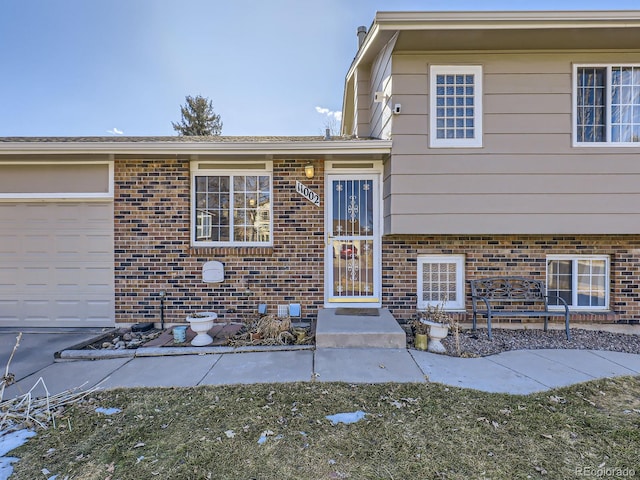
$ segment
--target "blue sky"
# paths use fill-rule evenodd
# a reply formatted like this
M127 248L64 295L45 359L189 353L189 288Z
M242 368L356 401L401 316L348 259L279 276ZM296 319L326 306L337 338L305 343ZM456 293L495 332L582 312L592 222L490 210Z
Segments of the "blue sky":
M175 135L170 122L180 120L179 108L186 95L202 95L211 99L223 122L223 135L321 135L330 116L341 109L344 76L357 50L356 28L360 25L370 26L376 11L405 10L505 10L546 9L563 10L604 8L602 1L577 1L457 0L452 7L442 2L407 0L2 0L0 23L0 136L56 136ZM615 9L640 8L638 1L617 0Z

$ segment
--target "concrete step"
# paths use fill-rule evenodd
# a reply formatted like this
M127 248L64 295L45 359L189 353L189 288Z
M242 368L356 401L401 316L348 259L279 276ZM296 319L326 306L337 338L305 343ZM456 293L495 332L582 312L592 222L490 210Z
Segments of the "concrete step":
M387 308L373 309L354 309L341 308L337 309L319 309L316 328L316 348L406 348L406 334Z

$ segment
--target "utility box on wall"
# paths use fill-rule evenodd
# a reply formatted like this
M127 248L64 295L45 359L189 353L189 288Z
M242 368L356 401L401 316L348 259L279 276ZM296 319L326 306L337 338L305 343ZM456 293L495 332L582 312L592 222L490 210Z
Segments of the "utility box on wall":
M210 261L203 264L202 275L203 282L208 283L219 283L224 281L224 267L222 263L218 261Z

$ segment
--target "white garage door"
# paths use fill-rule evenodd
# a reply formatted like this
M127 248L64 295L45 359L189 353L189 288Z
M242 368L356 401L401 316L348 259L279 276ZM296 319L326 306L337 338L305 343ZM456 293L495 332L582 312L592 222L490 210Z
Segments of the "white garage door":
M47 202L23 202L0 203L0 326L69 327L114 326L114 297L113 202L85 201Z

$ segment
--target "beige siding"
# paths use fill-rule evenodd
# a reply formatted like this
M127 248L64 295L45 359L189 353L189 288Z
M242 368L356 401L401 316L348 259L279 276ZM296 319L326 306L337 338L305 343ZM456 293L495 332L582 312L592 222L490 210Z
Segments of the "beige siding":
M389 193L398 195L398 204L402 198L409 195L416 197L434 195L460 196L465 195L513 195L509 203L517 202L517 197L525 194L546 196L553 195L591 195L598 204L602 203L598 195L606 194L611 201L616 194L635 195L640 184L640 171L635 174L624 174L620 175L610 174L589 174L581 175L576 179L576 175L567 173L559 174L494 174L490 173L464 174L456 174L454 182L447 181L451 176L446 174L416 175L395 175L389 183ZM640 214L640 204L635 206ZM612 202L608 201L606 205L612 206Z
M532 82L531 77L532 73L510 73L504 74L496 73L492 74L485 71L485 77L489 80L484 89L485 95L497 95L520 94L530 95L533 94L564 94L571 89L571 77L570 72L556 74L550 73L544 73L544 82Z
M459 153L448 155L406 155L393 157L393 173L401 184L405 181L401 176L411 176L418 180L434 176L445 176L494 174L498 175L509 174L536 174L559 175L568 172L571 176L579 172L582 176L589 175L598 178L603 175L638 175L638 154L624 155L624 148L620 155L613 149L582 148L576 155L556 154L544 155L534 154L496 155L487 154L467 155ZM391 162L387 162L387 177L392 173Z
M387 139L391 138L392 98L392 52L397 37L394 37L385 47L378 56L374 62L371 71L371 79L369 95L369 107L371 115L370 123L371 127L370 132L370 136L374 138ZM385 99L383 102L374 102L375 92L383 92Z
M393 60L393 93L396 103L402 103L402 114L393 118L393 148L383 187L385 211L385 234L421 234L599 233L640 233L640 147L572 147L572 71L574 63L640 63L640 53L495 53L472 54L395 54ZM483 146L479 148L429 148L428 129L429 124L428 67L432 64L470 64L483 66Z
M571 116L566 113L531 113L527 115L512 113L497 113L489 114L485 112L483 125L484 135L501 134L553 134L562 133L571 134Z
M109 166L105 164L18 164L0 165L0 193L6 194L15 193L25 194L68 193L109 193Z
M595 230L614 232L618 234L637 234L637 225L640 221L640 215L622 214L585 214L581 215L558 213L551 215L547 213L541 214L475 214L471 213L455 215L454 222L451 214L446 213L429 215L423 213L415 215L397 214L385 217L384 225L387 232L391 231L399 233L409 232L413 234L434 234L495 235L507 232L516 232L520 234L564 234L568 235L585 234L593 234Z
M636 194L606 194L606 202L602 202L602 194L576 193L566 194L548 193L544 194L536 193L517 193L509 192L508 202L505 202L505 194L501 193L492 194L488 193L469 193L402 195L395 196L391 205L391 213L401 214L419 205L421 215L438 215L442 214L459 215L473 214L482 216L496 214L522 215L569 214L583 215L587 212L591 214L631 214L640 219L640 200ZM537 228L531 231L520 233L535 233Z
M370 137L370 124L369 120L370 114L369 108L370 98L369 89L370 81L370 69L362 67L355 72L355 100L356 102L354 123L355 127L355 135L361 137Z

